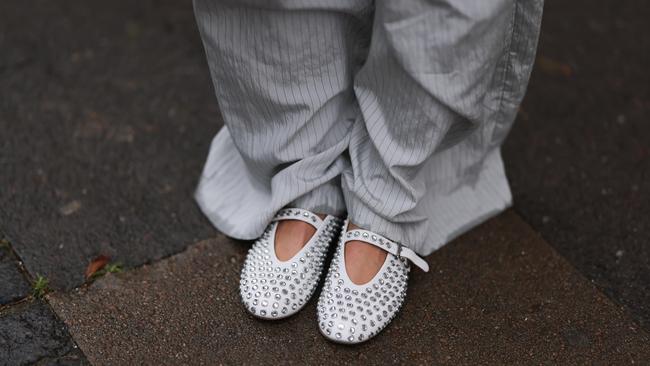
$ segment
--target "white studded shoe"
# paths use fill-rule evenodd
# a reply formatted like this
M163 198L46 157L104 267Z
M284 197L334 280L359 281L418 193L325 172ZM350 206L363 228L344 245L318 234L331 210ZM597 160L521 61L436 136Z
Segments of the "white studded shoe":
M380 235L366 230L358 229L347 231L348 221L346 220L342 229L338 246L330 267L318 304L318 322L321 333L328 339L335 342L349 344L361 343L373 337L386 327L399 311L405 299L410 268L409 260L428 273L428 264L413 251ZM345 244L352 240L365 242L376 246L388 252L384 263L373 279L362 285L354 284L347 275L345 264Z
M279 211L260 238L254 243L247 256L241 273L240 286L240 294L246 309L254 316L265 319L279 319L288 317L298 312L310 299L319 281L323 268L323 262L327 254L330 243L338 236L342 219L329 215L323 220L315 214L304 209L288 208ZM275 251L275 235L278 224L282 220L298 220L308 223L314 227L316 231L303 248L290 259L286 261L280 261L277 257Z

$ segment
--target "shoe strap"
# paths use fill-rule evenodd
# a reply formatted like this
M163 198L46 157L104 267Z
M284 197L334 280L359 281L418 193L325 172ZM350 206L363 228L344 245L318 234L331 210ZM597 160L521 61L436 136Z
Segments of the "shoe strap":
M429 272L429 267L427 262L410 249L397 242L388 239L383 236L367 230L359 229L354 229L345 233L343 245L349 241L362 241L376 246L394 255L399 258L405 258L409 260L424 271Z
M322 226L323 220L314 213L304 209L296 208L285 208L278 211L274 218L273 217L272 222L276 221L289 220L299 220L307 223L311 225L317 229Z

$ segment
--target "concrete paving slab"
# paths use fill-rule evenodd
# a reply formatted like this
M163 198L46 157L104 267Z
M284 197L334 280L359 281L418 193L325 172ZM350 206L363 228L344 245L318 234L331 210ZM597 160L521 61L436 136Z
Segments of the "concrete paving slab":
M581 272L612 298L624 305L646 329L650 331L650 171L650 75L650 37L639 36L647 33L650 14L650 3L636 1L546 0L538 58L523 108L504 149L506 167L512 184L516 209L537 231Z
M0 111L0 223L29 272L46 276L55 289L68 289L82 284L85 268L93 257L103 254L126 266L136 266L180 251L190 244L214 235L215 231L197 208L192 197L212 137L220 126L220 119L192 10L191 1L129 1L93 2L74 0L63 3L9 0L0 3Z
M18 261L12 254L9 248L8 242L4 242L0 238L0 306L8 304L19 300L29 295L31 288L29 283L19 268Z
M319 334L315 321L315 300L294 317L278 322L259 321L246 314L237 296L239 271L249 243L237 242L222 236L193 245L185 252L129 272L103 277L92 285L69 293L55 293L48 296L48 301L68 326L74 338L92 363L98 365L151 364L347 364L360 363L393 364L610 364L647 363L650 359L650 337L619 308L577 272L512 211L508 211L458 239L427 258L432 270L429 275L415 270L405 307L394 323L378 337L361 346L349 347L329 343Z
M0 309L0 365L4 366L25 365L83 365L88 364L84 356L72 341L64 323L59 320L48 305L43 300L33 299L4 309Z

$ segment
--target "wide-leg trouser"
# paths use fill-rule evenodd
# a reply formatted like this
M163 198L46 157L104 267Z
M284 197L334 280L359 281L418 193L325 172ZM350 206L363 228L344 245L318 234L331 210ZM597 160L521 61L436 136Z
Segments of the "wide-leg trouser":
M347 215L358 225L402 243L424 256L457 236L512 204L499 148L512 123L527 84L534 58L542 10L542 0L503 0L481 1L449 0L351 0L341 1L309 0L194 0L195 12L225 126L214 139L196 194L198 204L219 230L235 238L250 239L259 236L277 210L288 205L325 213Z

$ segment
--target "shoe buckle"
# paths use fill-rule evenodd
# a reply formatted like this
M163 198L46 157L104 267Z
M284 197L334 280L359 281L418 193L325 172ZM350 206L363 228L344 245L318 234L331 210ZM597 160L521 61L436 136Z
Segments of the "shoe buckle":
M402 259L401 254L403 245L400 243L395 243L397 247L397 251L396 256L400 259Z

